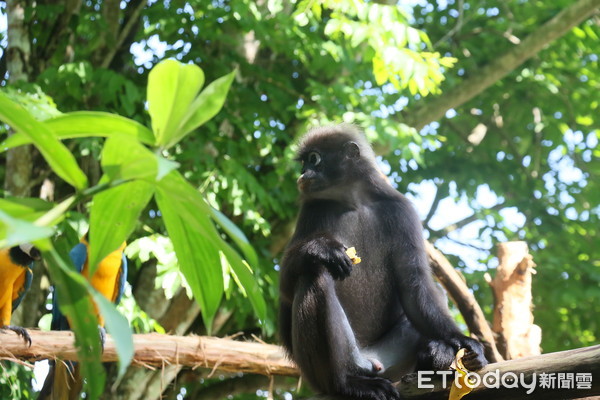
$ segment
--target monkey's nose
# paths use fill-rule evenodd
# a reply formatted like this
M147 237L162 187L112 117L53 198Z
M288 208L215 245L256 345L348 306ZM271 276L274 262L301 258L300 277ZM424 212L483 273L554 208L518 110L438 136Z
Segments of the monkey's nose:
M305 174L301 174L297 180L297 186L300 191L304 191L308 187L310 180L311 179L307 178Z

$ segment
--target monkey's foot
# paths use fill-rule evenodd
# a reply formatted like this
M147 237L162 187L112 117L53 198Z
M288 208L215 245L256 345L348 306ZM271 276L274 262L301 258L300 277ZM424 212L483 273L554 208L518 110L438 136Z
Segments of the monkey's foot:
M400 394L393 384L388 379L377 377L355 376L348 376L346 384L340 394L348 397L372 400L400 400Z
M14 331L17 335L21 336L25 342L26 343L28 343L28 346L31 347L32 341L30 336L26 329L22 327L18 326L9 325L5 325L5 326L0 327L0 330L10 330Z

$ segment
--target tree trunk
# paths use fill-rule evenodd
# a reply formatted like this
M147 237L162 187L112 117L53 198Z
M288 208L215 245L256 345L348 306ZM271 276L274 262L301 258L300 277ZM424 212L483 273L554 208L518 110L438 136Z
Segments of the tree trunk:
M493 291L495 303L494 307L493 330L496 334L498 346L506 359L513 359L540 354L541 330L537 325L533 324L532 301L532 275L536 273L535 264L528 252L527 244L521 241L498 243L498 254L499 264L494 278L490 279L487 273L486 278Z
M24 1L12 0L7 0L7 20L8 24L7 35L7 61L8 83L13 84L19 81L28 81L29 77L28 70L30 63L30 59L31 51L27 27L24 20L25 8L26 5ZM31 156L31 146L22 146L8 151L6 158L6 168L5 189L13 196L23 197L30 195L30 185L32 165Z

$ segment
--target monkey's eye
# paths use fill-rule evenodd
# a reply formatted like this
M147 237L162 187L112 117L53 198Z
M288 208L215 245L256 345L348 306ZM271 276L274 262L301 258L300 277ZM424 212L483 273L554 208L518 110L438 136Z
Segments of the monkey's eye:
M307 159L309 163L315 166L319 164L321 161L321 157L319 153L313 151L308 154L308 158Z

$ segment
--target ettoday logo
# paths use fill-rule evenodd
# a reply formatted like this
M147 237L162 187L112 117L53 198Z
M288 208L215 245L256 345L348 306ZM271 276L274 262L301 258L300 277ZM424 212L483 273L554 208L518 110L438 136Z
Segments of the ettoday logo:
M492 371L488 371L483 375L469 371L463 384L472 389L476 387L483 386L490 389L509 388L525 388L527 394L531 394L536 388L551 389L592 389L592 373L534 373L528 374L508 372L501 372L497 369ZM451 370L446 371L419 371L418 374L417 384L418 388L427 389L433 389L434 385L432 384L433 376L441 376L442 380L442 387L447 388L453 383L460 389L463 387L458 379L458 372Z

